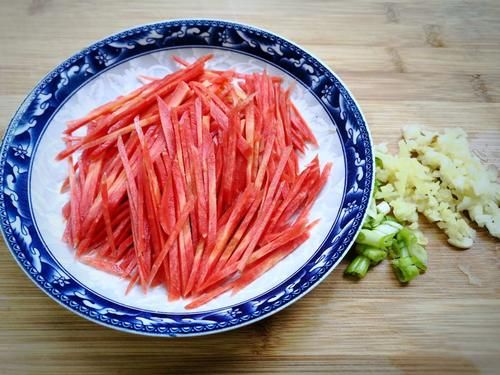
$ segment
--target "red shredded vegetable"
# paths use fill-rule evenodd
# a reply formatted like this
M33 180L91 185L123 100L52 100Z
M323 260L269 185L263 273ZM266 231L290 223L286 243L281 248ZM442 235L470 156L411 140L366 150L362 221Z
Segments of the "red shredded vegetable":
M66 226L63 240L75 248L78 259L91 266L130 281L126 293L137 284L144 290L162 285L167 291L169 300L191 299L186 308L196 308L231 290L235 293L244 288L283 259L309 238L309 232L317 221L310 223L307 216L326 182L332 165L328 164L321 170L317 156L300 172L298 159L308 145L318 143L306 122L290 99L290 91L283 88L280 78L263 73L242 74L231 71L207 70L204 65L212 57L208 54L191 64L180 58L175 58L181 69L162 78L138 77L144 84L133 92L98 107L82 118L70 121L64 135L67 147L56 156L69 162L68 177L60 191L69 193L70 199L63 209ZM82 128L86 130L86 135L76 136L74 132Z

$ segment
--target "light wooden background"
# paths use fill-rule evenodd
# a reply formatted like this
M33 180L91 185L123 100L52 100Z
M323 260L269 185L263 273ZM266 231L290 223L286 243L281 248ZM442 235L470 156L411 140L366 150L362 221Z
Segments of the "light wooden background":
M342 278L343 264L312 292L294 305L264 321L232 332L199 338L172 340L132 336L98 326L70 313L48 298L26 278L2 243L0 251L0 374L66 374L209 373L220 374L249 373L424 373L500 373L500 306L499 243L480 231L474 248L463 252L448 247L443 236L429 226L430 270L408 287L400 287L386 264L378 267L361 282L353 282ZM0 128L4 130L11 116L24 97L43 75L68 56L92 42L124 28L164 19L186 17L217 17L250 23L273 31L300 44L314 53L340 74L358 100L369 122L375 142L396 143L401 125L417 122L434 128L459 125L469 132L472 145L492 164L500 165L500 1L411 0L392 2L366 0L341 2L325 1L138 1L16 1L0 0ZM459 268L470 272L471 281Z

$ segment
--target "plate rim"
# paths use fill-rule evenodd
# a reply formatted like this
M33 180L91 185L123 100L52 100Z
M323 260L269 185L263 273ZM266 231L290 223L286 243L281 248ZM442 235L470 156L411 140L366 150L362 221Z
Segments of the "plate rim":
M308 55L315 60L329 73L336 79L352 101L361 118L368 139L372 173L368 182L370 195L373 189L375 179L374 174L375 162L373 152L373 143L371 133L364 115L357 101L342 79L326 64L318 57L306 49L282 36L263 28L240 22L216 18L177 18L148 23L140 25L136 25L111 34L96 41L65 59L42 78L25 97L13 115L5 131L0 149L0 179L2 188L4 188L4 169L7 157L6 150L11 142L7 143L8 137L18 124L22 116L36 97L36 93L44 82L59 71L72 60L76 60L79 55L101 43L105 43L114 37L127 33L131 33L147 28L167 28L179 23L216 23L223 27L238 27L266 34L271 37L284 41L301 53ZM180 330L175 333L166 331L161 333L132 329L111 324L85 314L64 303L38 282L34 278L16 255L7 236L3 222L1 233L7 248L20 267L34 284L52 299L72 312L86 319L103 326L124 332L157 337L184 337L205 335L223 332L245 326L256 322L272 315L291 305L310 292L324 280L338 265L348 251L361 227L362 222L367 214L367 201L361 218L349 243L331 266L317 279L295 297L260 315L237 324L211 330L203 330L199 332L184 332ZM108 67L111 68L120 64L123 60L119 60ZM2 208L4 209L4 194L2 190ZM92 79L98 76L103 72L99 71ZM265 294L279 287L278 285ZM88 79L81 83L86 84ZM31 170L32 161L28 170ZM182 48L183 44L177 47ZM289 73L297 79L293 74Z

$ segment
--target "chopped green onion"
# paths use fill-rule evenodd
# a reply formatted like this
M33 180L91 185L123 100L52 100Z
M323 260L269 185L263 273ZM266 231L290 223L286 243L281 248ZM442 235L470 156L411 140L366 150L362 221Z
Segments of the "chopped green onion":
M369 268L370 264L370 260L366 257L362 255L358 255L349 265L345 270L345 274L354 276L359 278L363 278L366 274Z
M413 262L420 270L425 271L427 270L428 256L426 250L420 245L418 243L415 233L408 228L403 228L397 235L390 252L390 256L393 258L398 258L411 257Z
M387 253L385 250L372 247L361 244L356 244L356 249L357 253L364 256L370 260L372 266L377 264L387 258Z
M377 230L362 229L359 234L356 240L357 243L363 244L371 246L378 248L384 248L390 246L392 242L394 235L388 235L384 233Z
M413 244L417 243L417 239L414 233L410 229L405 227L401 229L397 235L398 242L399 241L404 241L404 242L407 247L411 247Z
M428 256L426 251L422 246L418 244L414 244L413 246L409 248L409 250L412 260L414 263L420 270L425 271L427 270Z
M404 228L403 227L396 219L394 216L390 215L385 215L383 220L381 221L384 223L390 223L400 229Z
M398 240L396 237L396 239L392 244L391 248L389 252L389 256L394 259L397 258L402 258L410 256L407 245L404 241Z
M384 248L389 247L392 243L393 238L397 233L401 227L399 224L392 222L387 222L377 226L377 227L371 230L369 229L362 229L359 234L356 240L357 243L363 244L378 248Z
M396 234L404 227L395 220L390 219L390 216L386 216L382 224L376 228L378 230L383 232L387 234Z
M409 227L404 227L390 214L391 208L387 202L383 201L377 204L373 196L367 209L367 216L355 242L355 248L357 255L347 268L345 273L359 278L363 278L371 266L375 266L389 256L392 260L392 266L399 280L406 283L427 270L427 252L419 243L416 235ZM376 179L375 184L375 192L380 182ZM375 163L382 165L382 161L378 159Z
M405 258L400 258L392 260L392 265L396 275L400 282L405 283L409 282L420 274L418 267L414 264L412 259L409 257L403 257Z

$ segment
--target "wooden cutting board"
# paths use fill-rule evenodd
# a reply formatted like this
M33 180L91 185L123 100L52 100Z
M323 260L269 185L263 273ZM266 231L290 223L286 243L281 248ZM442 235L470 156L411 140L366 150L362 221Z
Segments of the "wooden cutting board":
M192 339L169 340L128 335L98 326L70 313L48 298L27 279L2 243L0 251L0 374L96 374L179 373L194 374L355 372L410 373L500 373L500 307L499 242L480 230L473 248L464 252L450 248L442 235L432 226L426 225L430 263L429 271L407 287L400 287L387 264L377 267L361 283L343 279L344 263L313 291L291 307L259 323L228 333ZM364 0L344 2L322 1L156 1L4 1L0 1L0 126L3 131L23 98L43 75L68 56L96 40L127 27L169 18L198 17L226 18L266 28L298 43L315 54L338 73L359 101L369 123L375 142L397 143L402 125L415 122L436 129L455 126L466 128L474 151L489 164L500 166L500 1L409 0L392 2Z

